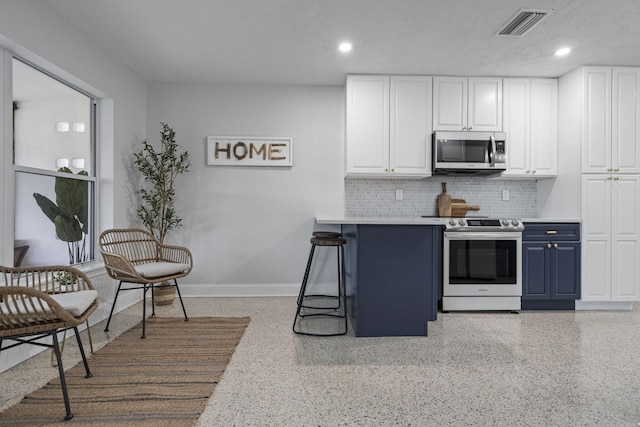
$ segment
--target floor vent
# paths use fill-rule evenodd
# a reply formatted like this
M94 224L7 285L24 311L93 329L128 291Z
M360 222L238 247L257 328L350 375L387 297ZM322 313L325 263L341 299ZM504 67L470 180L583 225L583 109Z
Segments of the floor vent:
M535 27L554 10L536 9L522 9L514 16L495 34L496 36L515 37L522 37Z

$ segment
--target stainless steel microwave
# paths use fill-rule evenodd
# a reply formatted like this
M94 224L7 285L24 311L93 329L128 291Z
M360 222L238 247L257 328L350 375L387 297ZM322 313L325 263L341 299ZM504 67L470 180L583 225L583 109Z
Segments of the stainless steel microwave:
M506 170L506 133L502 132L447 132L435 131L433 135L433 174L449 174L454 173L483 175L496 174Z

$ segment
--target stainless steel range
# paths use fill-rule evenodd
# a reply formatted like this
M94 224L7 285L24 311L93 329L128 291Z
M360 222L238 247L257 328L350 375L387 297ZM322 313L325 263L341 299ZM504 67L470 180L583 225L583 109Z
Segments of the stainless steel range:
M451 218L445 225L443 244L443 311L501 310L518 311L521 307L522 283L522 231L525 225L518 219L491 219Z

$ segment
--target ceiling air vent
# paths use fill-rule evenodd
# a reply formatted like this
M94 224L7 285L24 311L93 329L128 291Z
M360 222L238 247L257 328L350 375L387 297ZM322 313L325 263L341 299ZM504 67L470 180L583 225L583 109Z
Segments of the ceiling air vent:
M495 34L496 36L517 37L522 37L541 22L545 18L554 10L534 9L522 9L514 16Z

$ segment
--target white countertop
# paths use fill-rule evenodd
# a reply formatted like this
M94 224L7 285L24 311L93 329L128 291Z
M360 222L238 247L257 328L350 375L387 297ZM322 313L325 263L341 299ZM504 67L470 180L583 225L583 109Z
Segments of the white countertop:
M577 218L566 218L562 219L554 218L521 218L522 221L526 223L581 223L582 221L581 219Z
M427 218L409 216L407 217L334 217L316 216L316 222L319 224L386 224L409 225L444 225L447 219L448 218L435 218L431 217Z
M316 223L321 224L380 224L413 225L444 225L449 218L428 217L428 218L408 216L406 217L364 217L316 216ZM521 218L522 222L553 223L581 223L580 219L535 218ZM468 219L474 217L465 217Z

